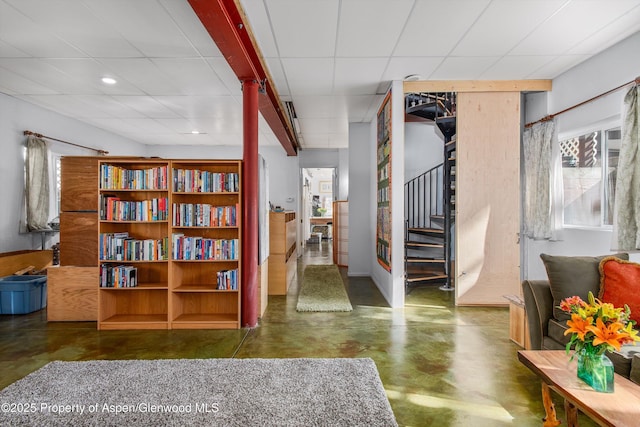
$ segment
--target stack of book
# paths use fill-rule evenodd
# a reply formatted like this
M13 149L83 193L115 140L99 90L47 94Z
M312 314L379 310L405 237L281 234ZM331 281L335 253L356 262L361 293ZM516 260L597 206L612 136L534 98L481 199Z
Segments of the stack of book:
M172 241L173 259L178 260L237 260L239 246L238 239L214 239L195 236L186 236L181 233L175 233L172 237Z

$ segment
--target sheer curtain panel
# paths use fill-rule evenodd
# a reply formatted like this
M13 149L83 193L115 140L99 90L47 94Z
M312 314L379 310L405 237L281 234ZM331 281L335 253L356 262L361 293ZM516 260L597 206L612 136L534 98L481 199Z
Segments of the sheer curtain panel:
M614 213L613 249L629 251L640 250L640 130L639 123L640 103L639 88L637 84L625 95L622 120L622 136L617 173Z
M552 146L555 126L554 121L546 121L536 124L525 130L523 138L524 154L525 187L524 192L524 235L537 240L553 238L553 222L552 207L553 196L552 192L553 178Z
M27 137L26 174L26 201L27 227L29 231L46 229L48 228L49 206L49 185L48 162L48 155L46 142L42 139L31 135Z

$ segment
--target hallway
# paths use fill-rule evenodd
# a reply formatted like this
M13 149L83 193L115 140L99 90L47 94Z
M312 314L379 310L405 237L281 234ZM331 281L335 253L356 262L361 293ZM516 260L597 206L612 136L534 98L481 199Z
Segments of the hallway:
M404 426L540 426L543 413L538 378L516 360L518 347L508 339L508 309L502 308L454 307L452 292L440 292L437 287L417 289L410 293L404 310L388 308L385 300L368 277L346 277L346 269L341 269L354 310L346 313L299 313L295 311L298 287L293 285L288 296L271 297L264 317L257 328L246 330L97 331L93 322L71 323L47 323L45 310L24 316L0 316L0 387L4 387L52 360L189 358L369 357L375 361L399 425ZM308 245L299 262L299 281L306 264L331 262L330 243L325 241L320 245ZM579 425L592 426L590 421L581 416ZM556 407L562 416L562 404L558 401Z

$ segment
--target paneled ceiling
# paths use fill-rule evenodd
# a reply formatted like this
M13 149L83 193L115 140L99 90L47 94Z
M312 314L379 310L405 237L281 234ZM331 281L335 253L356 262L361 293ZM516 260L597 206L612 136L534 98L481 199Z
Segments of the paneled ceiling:
M302 148L340 148L348 146L348 122L370 122L390 81L413 75L432 80L467 79L527 79L552 78L621 40L640 30L640 0L240 0L282 100L294 102ZM146 144L242 145L241 85L186 0L0 0L0 88L1 92ZM261 144L280 145L264 120L260 121ZM105 75L118 80L111 86L100 81ZM34 123L31 130L46 133Z

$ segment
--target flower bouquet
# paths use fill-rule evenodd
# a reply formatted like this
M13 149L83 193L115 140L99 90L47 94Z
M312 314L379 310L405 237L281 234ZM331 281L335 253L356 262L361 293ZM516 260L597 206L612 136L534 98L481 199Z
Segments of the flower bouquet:
M613 366L610 360L605 356L606 351L620 350L621 346L639 341L638 331L634 329L635 322L630 319L630 309L626 304L624 308L616 308L612 304L603 302L597 299L589 292L587 303L578 296L569 297L561 301L559 308L572 316L567 322L568 328L564 334L572 334L569 342L566 347L567 354L573 347L576 352L571 358L578 354L578 376L598 391L613 392Z

